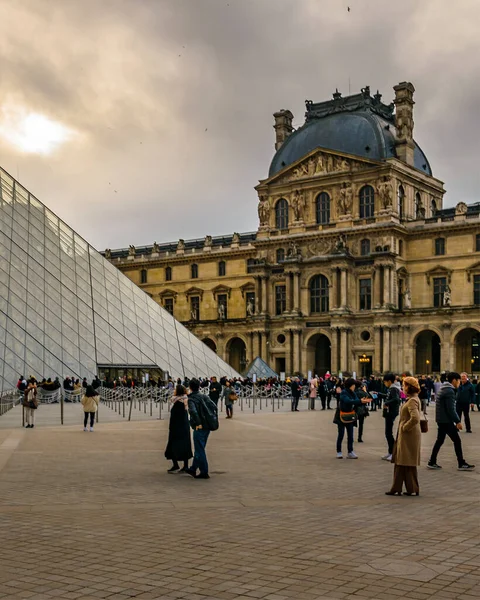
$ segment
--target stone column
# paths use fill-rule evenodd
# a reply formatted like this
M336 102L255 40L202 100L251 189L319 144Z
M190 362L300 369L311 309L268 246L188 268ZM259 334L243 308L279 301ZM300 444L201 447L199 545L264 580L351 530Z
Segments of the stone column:
M389 372L391 369L391 343L390 345L391 337L391 332L390 327L383 327L383 372Z
M293 311L298 314L300 311L301 304L300 293L300 272L295 272L293 275L294 280L293 283Z
M381 283L382 285L381 278L381 266L377 266L374 271L373 284L373 308L380 308L381 304Z
M268 363L269 361L268 352L267 341L267 337L266 332L261 332L260 334L261 352L261 356L264 361Z
M397 298L398 296L396 293L396 273L394 265L389 267L390 273L390 304L395 308L397 308L398 302Z
M373 371L382 373L382 360L383 356L382 356L381 333L381 328L377 326L374 329L374 350L375 348L374 364L372 367Z
M261 280L261 286L262 290L261 295L261 314L265 315L268 311L268 305L267 284L267 277L262 275Z
M347 270L343 268L342 267L341 274L341 308L347 308L348 299L347 298Z
M302 372L302 353L301 338L302 330L293 330L293 360L292 371L295 372L297 371Z
M253 331L252 334L252 360L256 358L258 356L260 356L260 347L259 334L257 331Z
M383 290L383 307L386 308L390 302L390 270L388 266L384 266L383 269L384 273Z
M286 312L289 313L292 311L292 298L291 300L292 288L291 273L286 272Z
M254 343L255 333L251 331L249 333L249 346L248 350L249 356L248 362L250 362L256 357L254 354Z
M339 366L341 371L343 372L348 370L348 329L343 326L340 330L340 364Z
M338 286L337 282L338 274L336 269L333 268L331 278L331 291L329 300L330 304L330 309L333 310L337 309L339 305L337 294Z
M254 280L255 282L255 315L257 315L261 313L261 281L260 279L257 275Z
M331 328L332 335L331 340L331 372L336 374L339 370L338 351L339 350L338 345L338 329L335 327Z
M285 371L287 376L292 374L292 357L293 343L292 345L293 338L293 334L292 330L286 330L285 357Z

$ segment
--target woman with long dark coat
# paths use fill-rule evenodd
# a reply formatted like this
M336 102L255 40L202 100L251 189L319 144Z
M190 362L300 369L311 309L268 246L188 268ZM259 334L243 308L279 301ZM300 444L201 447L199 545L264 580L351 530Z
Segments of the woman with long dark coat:
M172 405L170 414L169 431L169 436L165 454L166 459L172 460L173 465L167 472L173 474L183 472L188 469L188 462L193 456L191 444L191 440L190 427L188 417L188 398L186 394L186 390L183 385L178 384L172 397ZM181 469L178 462L183 461L184 465Z

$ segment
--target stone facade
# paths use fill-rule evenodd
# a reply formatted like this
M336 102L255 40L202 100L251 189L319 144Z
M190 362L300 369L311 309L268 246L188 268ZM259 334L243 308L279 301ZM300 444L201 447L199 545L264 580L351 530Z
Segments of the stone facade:
M163 244L105 252L106 256L123 272L240 371L258 355L278 372L295 373L353 372L362 373L408 370L419 374L454 369L480 373L480 204L468 206L461 202L451 209L443 209L444 184L414 163L416 149L413 139L413 85L405 83L395 87L395 107L381 104L379 94L372 97L366 87L360 95L342 99L337 91L333 101L317 104L307 103L307 125L309 119L328 119L333 112L364 119L373 114L384 127L395 134L393 156L371 158L317 145L314 149L281 168L257 186L259 222L258 232ZM278 151L302 130L292 133L290 111L275 113Z

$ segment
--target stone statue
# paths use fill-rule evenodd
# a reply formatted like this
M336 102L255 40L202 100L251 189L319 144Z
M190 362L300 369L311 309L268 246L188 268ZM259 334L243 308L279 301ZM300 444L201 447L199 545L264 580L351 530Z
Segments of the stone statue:
M315 174L324 174L326 171L326 167L325 163L324 156L323 154L319 154L317 157L315 169Z
M105 258L110 260L112 257L111 253L111 249L107 249L109 248L106 249L104 254Z
M185 250L185 243L184 239L179 239L177 246L177 251L180 251Z
M463 202L458 202L455 208L455 214L458 215L463 215L467 213L468 209L467 204Z
M204 246L205 248L209 248L212 247L212 236L206 234L204 242Z
M195 320L194 321L198 320L197 309L194 307L192 307L191 310L191 320Z
M240 234L238 232L234 232L233 235L232 240L232 244L240 244Z
M218 318L222 320L225 319L225 306L223 303L219 303L218 306L217 310L218 314Z
M129 247L129 256L135 257L136 253L136 251L135 246L131 245Z
M295 241L291 241L289 247L287 251L287 258L296 258L300 255L300 251L298 246L296 242Z
M404 297L404 308L409 309L411 309L411 293L409 288L407 288L404 293L403 295Z
M349 162L345 159L339 159L338 161L336 170L339 171L346 171L350 170L350 166Z
M270 209L268 200L265 195L260 196L260 201L258 207L258 212L260 224L261 226L268 225L269 217L270 213Z
M447 285L443 295L443 306L448 307L452 306L451 305L451 290L449 286Z
M338 211L340 215L346 215L351 214L353 203L353 191L352 186L349 182L344 182L340 190L338 200Z
M246 312L248 317L254 316L255 312L255 308L253 300L250 298L247 303Z
M154 242L152 249L152 253L159 253L160 251L159 244L158 246L157 242Z
M380 179L377 184L377 191L380 199L381 207L385 210L391 208L393 204L393 189L391 181L389 177L386 176Z
M305 204L305 199L304 195L300 190L296 190L292 199L292 206L294 213L295 221L302 221L304 216Z
M345 235L346 234L340 234L338 239L336 243L335 249L337 253L346 253L348 252L347 239Z

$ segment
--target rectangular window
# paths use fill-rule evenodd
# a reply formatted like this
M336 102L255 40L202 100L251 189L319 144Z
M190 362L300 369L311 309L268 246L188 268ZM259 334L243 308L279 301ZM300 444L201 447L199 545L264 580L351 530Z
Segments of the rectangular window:
M435 239L435 255L437 256L441 256L445 255L445 239L443 238L439 238Z
M370 278L368 279L360 279L360 310L371 310L372 300L372 283Z
M246 302L246 314L247 316L251 316L255 314L256 313L255 300L255 292L247 292L245 296Z
M225 261L220 261L218 264L218 275L221 276L225 276L226 274L226 265Z
M446 277L439 277L433 279L434 301L434 307L442 307L444 304L444 295L447 288L447 281Z
M190 301L191 313L191 319L194 320L199 320L200 318L200 297L198 296L193 296Z
M477 234L475 240L475 246L476 252L480 252L480 234Z
M174 299L172 298L165 298L164 301L164 309L168 312L173 316Z
M217 302L218 318L221 319L227 319L227 294L219 294L217 297Z
M141 284L146 284L147 282L147 271L146 269L142 269L141 272Z
M480 306L480 275L474 275L473 281L474 283L474 305L476 306Z
M279 315L283 314L286 310L286 286L282 285L277 285L275 288L275 315Z

